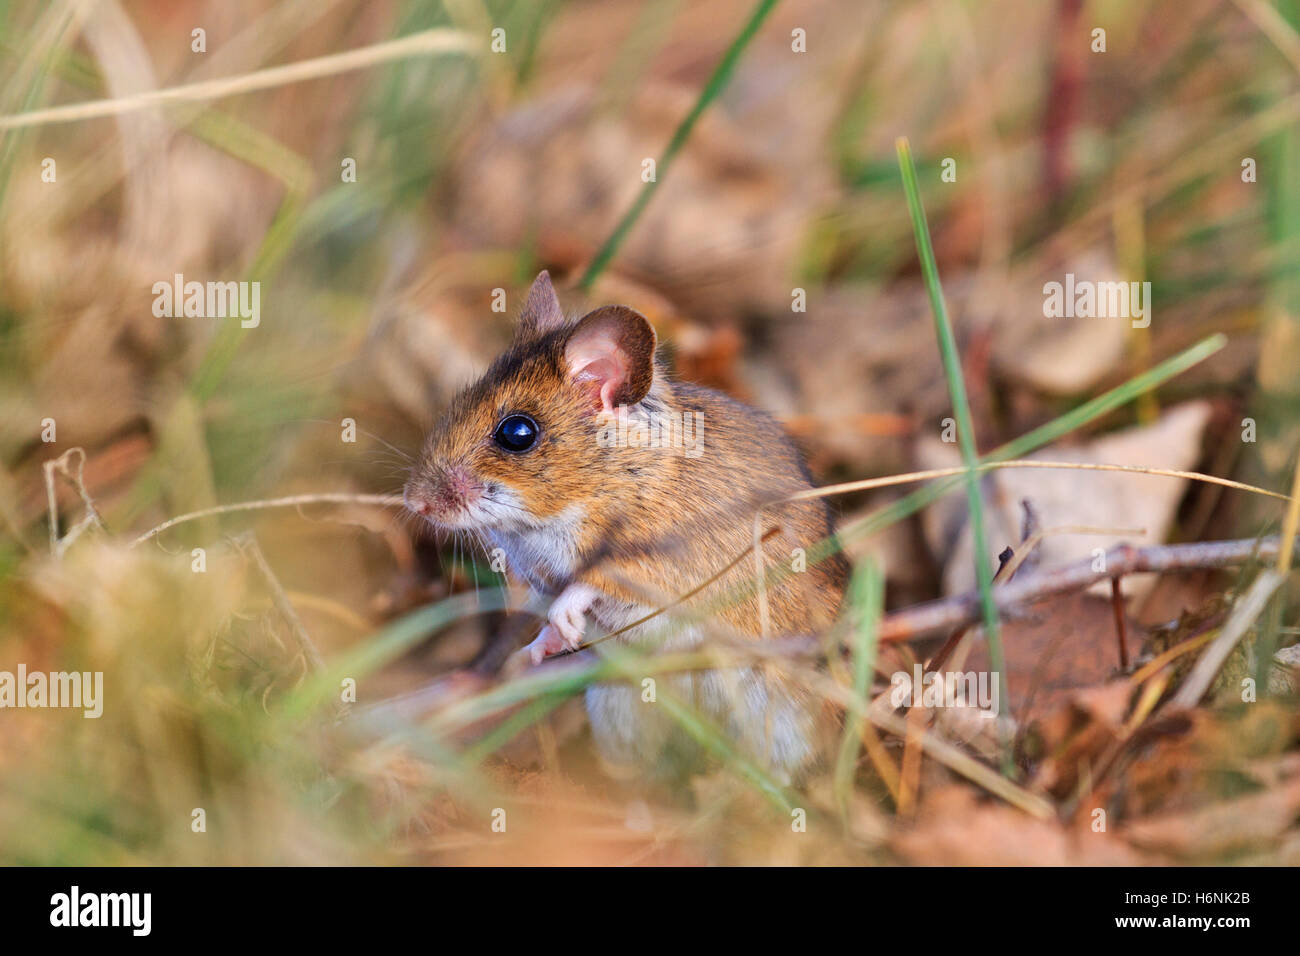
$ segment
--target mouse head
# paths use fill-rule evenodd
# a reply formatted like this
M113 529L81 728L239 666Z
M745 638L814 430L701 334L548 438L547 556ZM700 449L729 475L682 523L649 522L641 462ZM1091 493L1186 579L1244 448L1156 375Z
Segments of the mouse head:
M601 414L643 402L656 384L655 333L645 316L625 306L602 306L574 322L566 321L547 272L542 272L531 285L511 347L494 361L482 378L457 396L432 431L403 491L407 508L441 528L516 531L539 527L604 492L627 464L596 440Z

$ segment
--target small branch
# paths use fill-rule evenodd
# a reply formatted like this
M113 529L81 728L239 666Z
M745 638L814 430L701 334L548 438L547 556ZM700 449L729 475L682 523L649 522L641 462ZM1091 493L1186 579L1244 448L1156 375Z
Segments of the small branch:
M924 668L927 673L940 670L961 641L969 631L969 624L960 627L954 631L940 650ZM1017 556L1015 549L1008 547L999 556L999 566L993 577L993 583L1001 583L1003 579L1009 580L1020 562L1014 560Z
M1137 548L1123 544L1106 552L1103 571L1093 571L1093 559L1029 574L994 588L994 604L1004 614L1047 598L1084 589L1097 582L1132 573L1163 572L1236 567L1255 561L1272 561L1278 554L1278 538L1274 537L1156 546ZM970 591L918 605L889 614L880 623L879 641L883 643L909 642L979 622L981 615L979 591ZM804 635L773 639L766 646L777 656L807 656L822 653L822 644L814 637Z
M84 485L84 467L87 459L83 448L73 447L57 458L43 463L43 468L47 499L51 553L60 558L72 543L87 529L93 527L102 531L104 527L93 501ZM85 509L85 515L64 536L60 537L56 488L56 473L61 475L78 494Z
M1278 554L1278 539L1269 538L1154 546L1139 548L1121 545L1106 552L1103 571L1094 571L1092 559L1027 575L995 589L995 605L1003 612L1053 596L1083 589L1099 581L1132 573L1222 568L1242 565L1253 560L1271 560ZM973 591L923 604L889 615L882 621L880 641L885 642L909 641L958 626L977 622L980 616L979 593Z
M1120 665L1122 670L1127 671L1129 664L1125 607L1119 576L1111 577L1112 600L1117 636Z

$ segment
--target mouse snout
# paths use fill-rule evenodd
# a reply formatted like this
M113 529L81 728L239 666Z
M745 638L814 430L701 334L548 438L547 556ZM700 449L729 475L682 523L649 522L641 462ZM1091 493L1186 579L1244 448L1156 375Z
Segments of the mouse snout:
M454 523L464 509L478 499L482 493L481 483L468 469L461 466L447 466L433 469L411 478L405 485L403 495L404 503L409 510L433 521Z

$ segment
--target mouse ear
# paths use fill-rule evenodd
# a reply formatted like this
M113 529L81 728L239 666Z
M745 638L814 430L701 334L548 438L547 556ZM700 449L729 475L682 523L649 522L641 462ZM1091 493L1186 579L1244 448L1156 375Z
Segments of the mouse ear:
M571 380L589 389L595 410L611 411L619 405L631 405L643 400L653 384L656 335L649 321L637 311L624 306L606 306L590 312L575 325L566 342L565 358Z
M517 329L517 336L540 334L562 327L565 323L564 315L547 271L542 270L533 282L526 297Z

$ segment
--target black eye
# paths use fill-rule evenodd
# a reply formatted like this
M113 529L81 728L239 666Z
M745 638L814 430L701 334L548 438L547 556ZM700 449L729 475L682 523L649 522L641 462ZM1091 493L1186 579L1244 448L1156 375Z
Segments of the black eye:
M496 428L493 438L497 445L508 451L517 453L526 451L534 445L539 435L539 429L535 421L526 415L512 414L503 419Z

